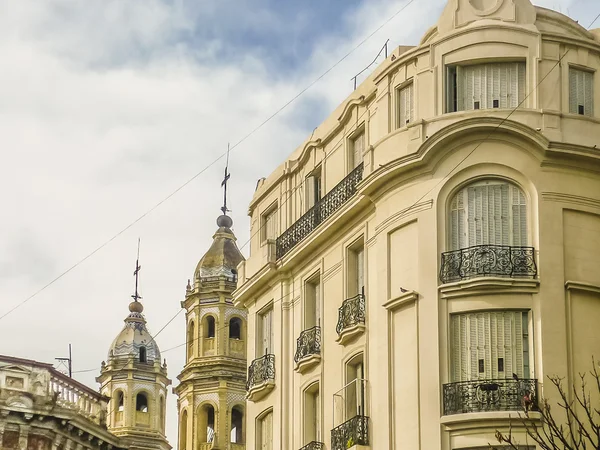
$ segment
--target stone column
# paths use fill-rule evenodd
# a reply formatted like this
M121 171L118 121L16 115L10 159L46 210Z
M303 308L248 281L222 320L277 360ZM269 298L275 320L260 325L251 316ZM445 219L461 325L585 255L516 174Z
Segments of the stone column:
M27 450L28 444L28 438L30 430L30 426L28 425L21 425L19 429L19 449L22 450Z
M52 450L57 450L57 449L61 444L63 441L63 436L57 433L54 436L54 438L51 447Z

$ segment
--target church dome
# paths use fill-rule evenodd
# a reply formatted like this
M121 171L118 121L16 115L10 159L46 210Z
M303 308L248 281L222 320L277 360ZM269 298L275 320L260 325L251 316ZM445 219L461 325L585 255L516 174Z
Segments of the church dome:
M146 327L146 321L143 315L143 306L138 300L130 303L129 307L130 313L124 321L125 325L121 331L114 340L109 350L108 359L133 359L139 362L153 363L161 360L160 351L157 344L150 334Z
M236 279L236 269L238 265L244 258L238 248L236 242L236 238L231 229L233 222L229 216L223 215L217 219L218 230L213 237L213 243L207 252L199 262L196 268L195 275L197 279L202 279L220 277L224 277L230 279Z

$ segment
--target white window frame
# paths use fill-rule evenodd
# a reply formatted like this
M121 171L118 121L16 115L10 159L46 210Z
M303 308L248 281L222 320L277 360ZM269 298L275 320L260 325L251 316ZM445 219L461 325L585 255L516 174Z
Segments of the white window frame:
M593 70L588 70L577 67L569 66L568 79L569 77L569 113L590 117L594 117L594 88L595 74Z
M521 188L508 180L496 179L487 179L469 183L453 194L450 199L447 225L448 229L448 245L451 250L457 250L477 245L496 245L527 246L529 241L529 210L527 197Z
M277 202L268 208L261 216L260 226L261 228L261 244L265 243L272 240L276 240L278 236L278 211Z
M312 208L323 196L323 175L321 166L318 166L306 177L305 182L306 204L306 211Z
M350 136L348 142L348 147L349 171L351 171L360 165L364 160L364 154L366 146L366 132L364 127L361 127ZM357 142L362 142L358 146Z
M256 359L263 357L265 354L274 354L273 344L274 346L273 319L273 311L274 313L273 303L271 303L257 313L257 333L256 337L257 339L256 346L257 344Z
M396 124L397 128L405 127L414 121L415 117L414 104L415 106L414 89L414 82L412 78L410 81L404 83L397 87L396 91L397 113L397 117Z

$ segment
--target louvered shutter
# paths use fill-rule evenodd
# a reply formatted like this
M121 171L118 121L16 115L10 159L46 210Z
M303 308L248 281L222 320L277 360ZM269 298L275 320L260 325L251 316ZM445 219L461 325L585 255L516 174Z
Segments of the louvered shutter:
M320 281L318 281L314 286L314 312L315 316L314 319L314 326L318 326L320 323L320 318L321 314L320 309L321 302L320 298L321 296L321 292Z
M399 95L399 103L400 107L399 114L399 127L404 127L413 120L414 114L413 84L411 82L410 84L401 89Z
M594 116L594 108L593 101L594 95L593 84L594 86L593 79L594 75L590 72L583 72L584 74L583 80L584 90L584 96L585 114L589 116Z
M316 183L315 177L311 175L307 177L305 181L306 201L306 208L307 210L311 208L315 205L315 194L316 196L315 187L315 181Z
M476 191L474 187L467 187L467 228L468 246L478 245L476 238L476 210L475 205L476 195Z
M578 92L578 81L577 77L579 72L575 69L571 68L569 71L569 109L570 113L577 114L578 112L579 99Z
M521 106L526 106L524 103L526 95L526 63L517 63L517 68L518 74L517 78L518 86L517 93L518 91L517 105L514 107Z
M266 352L266 354L272 354L272 309L262 314L262 345L260 357L261 356L265 355L261 352Z
M520 189L511 186L512 196L512 219L513 221L512 226L513 234L512 245L517 246L526 246L528 241L527 236L526 202L524 194Z
M578 69L570 68L569 73L569 109L572 114L582 114L588 116L593 116L594 112L593 101L593 81L594 73ZM579 111L581 107L584 111Z
M265 225L266 227L265 238L272 240L277 238L277 208L269 213L266 218Z
M317 390L314 396L314 409L313 413L314 419L314 429L315 433L314 433L316 441L319 442L321 441L321 419L320 396L320 391Z
M364 285L365 285L364 280L364 248L360 248L356 253L356 262L357 266L356 268L357 278L357 293L360 294L362 293Z
M355 168L363 161L363 154L365 146L365 136L364 131L352 141L353 150L352 157L353 158L352 163L352 167Z
M266 415L265 415L261 421L261 446L262 450L273 450L273 415L271 411Z
M465 92L466 88L465 77L465 71L462 67L458 66L456 69L456 92L457 100L456 98L457 104L457 111L461 111L465 110L466 105L465 100Z

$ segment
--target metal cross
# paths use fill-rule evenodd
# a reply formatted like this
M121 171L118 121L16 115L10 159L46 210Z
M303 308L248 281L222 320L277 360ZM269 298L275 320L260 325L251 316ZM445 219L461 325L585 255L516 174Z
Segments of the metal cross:
M141 266L139 264L139 254L140 244L140 240L138 237L138 247L136 263L136 267L134 272L135 280L135 293L131 296L134 300L136 303L139 299L143 298L139 295L138 290L138 285L139 271L141 270Z
M223 206L221 210L225 216L229 210L227 208L227 183L231 175L228 171L229 157L230 148L228 143L227 157L226 161L226 165L224 174L224 178L221 184L221 185L224 189L224 197Z

